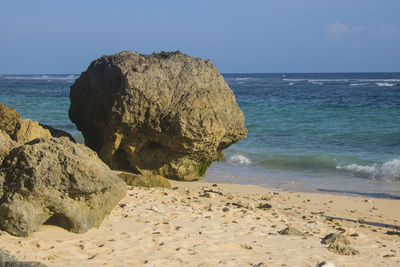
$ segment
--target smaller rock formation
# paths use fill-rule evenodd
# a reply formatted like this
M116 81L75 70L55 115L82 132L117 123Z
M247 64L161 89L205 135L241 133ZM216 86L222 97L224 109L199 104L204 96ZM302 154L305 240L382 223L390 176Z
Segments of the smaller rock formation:
M328 250L337 254L342 255L350 256L355 255L359 255L360 253L360 252L353 248L345 245L345 244L337 242L336 242L329 245Z
M15 257L14 256L7 253L0 249L0 267L46 267L46 265L42 263L38 262L30 262L20 261Z
M0 102L0 130L2 130L11 137L11 139L21 144L28 142L37 138L43 138L60 137L64 136L68 137L71 141L75 142L71 135L63 131L55 129L49 126L45 125L40 125L37 121L33 121L29 119L23 119L19 113L14 109L7 106Z
M0 129L4 131L15 141L22 144L30 141L37 138L50 138L51 136L49 131L40 126L38 122L27 119L23 119L19 113L14 109L7 106L0 102Z
M350 243L350 242L347 238L347 237L342 234L335 233L331 233L327 235L322 239L321 243L324 244L343 243L341 244L349 245Z
M103 219L126 193L126 184L112 172L98 157L96 153L83 145L73 143L65 137L61 138L37 139L13 149L3 161L0 167L0 181L3 180L3 194L0 200L0 229L17 236L27 236L45 222L57 225L76 233L81 233L100 225Z
M330 251L340 255L348 255L346 256L353 255L360 255L359 251L355 250L355 249L348 246L350 242L347 238L347 237L342 234L334 233L330 233L323 238L321 242L323 244L329 244L328 249Z
M154 187L171 188L171 185L168 179L158 175L140 175L131 173L121 172L117 174L127 185L129 185L139 187Z
M260 203L257 207L257 208L265 210L273 208L272 207L272 205L268 203Z
M5 252L1 249L0 250L0 263L4 262L8 262L17 261L17 259L13 256Z
M280 231L277 232L281 235L301 236L305 236L305 234L301 231L294 227L289 226L289 227L286 228Z

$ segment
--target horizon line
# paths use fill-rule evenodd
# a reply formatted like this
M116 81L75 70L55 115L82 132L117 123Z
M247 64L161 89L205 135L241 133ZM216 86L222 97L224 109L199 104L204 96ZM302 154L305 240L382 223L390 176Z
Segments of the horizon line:
M220 74L273 74L362 74L369 73L373 74L374 73L378 74L381 73L400 74L400 71L360 71L350 72L344 71L346 72L220 72ZM79 75L84 72L80 72L82 73L0 73L1 76L6 75Z

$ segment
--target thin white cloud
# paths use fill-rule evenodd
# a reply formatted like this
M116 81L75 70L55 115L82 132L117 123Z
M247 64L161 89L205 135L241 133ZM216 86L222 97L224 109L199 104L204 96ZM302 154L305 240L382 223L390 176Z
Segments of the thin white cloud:
M351 28L350 28L352 33L358 33L366 30L368 28L365 26L361 25L357 25L355 26L351 26Z
M397 28L393 26L383 23L380 23L378 26L378 31L381 33L386 33L393 34L398 32Z
M399 30L395 27L384 23L365 25L347 25L340 22L330 23L330 24L326 25L326 32L330 38L335 39L342 39L342 37L349 36L357 34L380 35L391 35L398 34Z
M345 24L343 24L339 22L335 22L335 23L328 24L326 28L327 33L332 36L337 36L349 33L351 31L349 27Z

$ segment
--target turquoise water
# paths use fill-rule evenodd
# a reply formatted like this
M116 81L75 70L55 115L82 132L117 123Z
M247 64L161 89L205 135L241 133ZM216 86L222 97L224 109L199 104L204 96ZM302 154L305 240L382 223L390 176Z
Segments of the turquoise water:
M249 131L248 138L228 149L222 161L213 164L209 170L206 179L215 181L266 185L279 189L313 191L320 190L327 191L378 194L385 196L400 195L400 73L340 73L336 74L224 74L225 79L236 95L237 101L246 118L246 125ZM23 116L71 133L79 142L83 142L82 137L68 118L69 97L69 87L78 76L74 75L1 75L0 80L0 101L17 109Z
M69 88L78 76L71 74L69 75L0 75L0 102L16 109L23 117L38 121L43 124L49 125L55 128L63 130L73 135L78 142L83 143L83 137L72 122L69 120L68 111L70 103L69 98Z

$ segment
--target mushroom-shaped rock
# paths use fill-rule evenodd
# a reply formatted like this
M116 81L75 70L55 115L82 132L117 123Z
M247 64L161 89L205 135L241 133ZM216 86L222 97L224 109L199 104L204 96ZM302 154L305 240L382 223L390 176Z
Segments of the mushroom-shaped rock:
M224 149L246 137L247 131L244 125L244 115L237 105L234 94L216 68L210 61L191 57L179 52L164 52L145 55L133 52L121 52L114 55L102 57L92 62L71 87L69 116L84 136L86 145L96 151L101 159L114 169L127 170L146 175L150 173L178 180L192 180L201 178L212 161L220 157Z
M100 226L103 219L126 193L126 184L110 170L108 166L99 159L96 153L83 145L74 143L65 137L61 138L36 139L10 151L0 167L0 181L3 180L3 194L0 200L0 229L17 236L26 236L37 229L42 224L46 222L60 226L70 231L77 233L85 232L91 228Z

